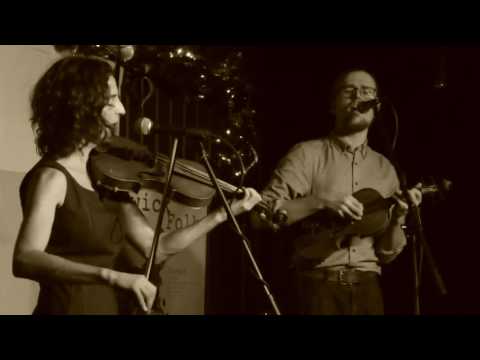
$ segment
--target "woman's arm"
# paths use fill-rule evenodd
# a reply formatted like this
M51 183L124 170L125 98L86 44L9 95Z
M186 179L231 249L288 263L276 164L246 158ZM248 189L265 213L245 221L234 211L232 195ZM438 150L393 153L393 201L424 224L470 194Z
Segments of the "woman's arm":
M226 211L222 208L213 211L203 218L184 228L170 231L161 234L159 240L158 247L154 263L159 264L169 256L179 252L186 248L199 238L203 236L227 219ZM128 237L132 242L141 252L145 257L149 258L154 235L154 231L143 214L134 203L123 203L121 206L121 221ZM241 200L234 200L231 206L232 210L235 215L251 210L261 199L260 195L252 188L246 188L245 195Z
M45 252L51 233L57 207L62 206L66 192L66 177L56 169L47 168L39 170L38 177L32 179L33 183L28 189L23 214L23 220L18 235L14 251L12 269L15 276L43 282L48 281L79 283L105 283L134 291L138 298L139 302L146 311L147 306L151 308L157 288L142 275L123 273L109 269L76 262Z
M328 209L334 213L341 217L345 217L357 220L361 219L363 212L363 205L351 195L344 196L342 195L329 194L327 195L309 195L294 199L282 199L275 201L274 211L282 210L286 211L287 218L286 225L291 225L319 211ZM254 223L261 228L262 221L255 219L259 215L252 215Z

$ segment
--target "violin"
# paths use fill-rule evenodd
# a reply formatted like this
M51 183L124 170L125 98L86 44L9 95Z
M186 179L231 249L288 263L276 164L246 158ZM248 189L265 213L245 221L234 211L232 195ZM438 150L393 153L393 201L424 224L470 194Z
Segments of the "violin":
M337 249L342 246L342 242L351 235L374 236L383 232L389 224L389 209L395 202L394 197L384 198L375 189L369 188L365 188L354 193L352 196L362 203L364 208L362 219L357 221L347 218L343 218L328 209L321 210L306 218L296 224L297 231L301 234L295 241L294 245L297 261L317 263L329 252ZM434 193L440 191L437 185L430 185L419 188L423 195Z
M159 153L153 154L144 146L126 138L114 136L106 143L94 150L90 156L89 170L94 188L101 192L106 192L110 194L127 194L131 192L137 193L142 188L151 189L164 194L167 177L167 172L170 158L164 154ZM180 203L193 208L200 208L209 206L217 191L213 185L204 165L195 161L184 159L176 159L171 181L172 193L172 199ZM277 220L264 202L260 202L254 209L259 212L261 218L273 225ZM219 179L218 182L221 190L240 197L244 194L242 189L227 182Z

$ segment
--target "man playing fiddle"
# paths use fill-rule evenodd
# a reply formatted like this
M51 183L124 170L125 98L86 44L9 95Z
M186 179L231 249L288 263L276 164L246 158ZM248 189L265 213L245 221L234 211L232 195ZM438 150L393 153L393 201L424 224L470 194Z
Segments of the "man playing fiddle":
M395 169L388 159L368 146L367 135L377 110L373 107L364 112L359 110L359 103L377 98L377 83L371 74L361 69L354 69L341 74L334 83L330 109L335 118L334 130L327 137L303 142L294 146L280 162L267 186L262 192L263 199L269 202L274 211L283 210L288 215L287 225L291 225L321 210L327 210L334 215L349 221L361 221L364 214L364 205L352 194L364 188L374 189L384 198L393 197L396 203L389 211L388 225L381 233L372 235L352 234L345 239L328 238L316 239L323 251L316 255L316 261L305 263L299 254L294 254L298 305L297 314L383 314L383 300L379 282L381 265L391 262L402 250L406 244L406 238L402 228L408 211L407 202L400 197L399 182ZM421 192L413 187L406 195L417 207L421 202Z

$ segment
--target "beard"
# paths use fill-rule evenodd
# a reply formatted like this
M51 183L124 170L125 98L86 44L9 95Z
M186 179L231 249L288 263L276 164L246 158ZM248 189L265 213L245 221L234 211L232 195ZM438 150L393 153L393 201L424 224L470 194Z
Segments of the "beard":
M354 116L347 116L344 120L340 125L336 127L335 132L337 134L343 136L351 135L365 130L369 128L372 122L369 120L362 117L356 121L354 121Z

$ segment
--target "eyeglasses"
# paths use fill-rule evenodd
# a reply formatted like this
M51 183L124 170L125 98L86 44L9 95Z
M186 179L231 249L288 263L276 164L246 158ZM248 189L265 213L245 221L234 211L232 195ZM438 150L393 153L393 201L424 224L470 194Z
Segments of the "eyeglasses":
M372 87L363 86L359 88L352 86L347 86L340 89L339 93L345 97L351 97L355 92L356 96L360 96L359 95L362 97L367 98L375 98L377 94L377 89Z

